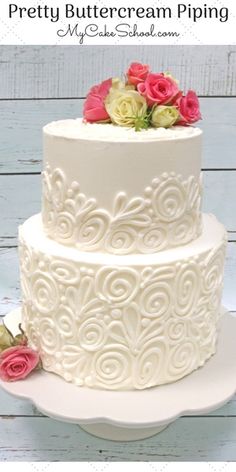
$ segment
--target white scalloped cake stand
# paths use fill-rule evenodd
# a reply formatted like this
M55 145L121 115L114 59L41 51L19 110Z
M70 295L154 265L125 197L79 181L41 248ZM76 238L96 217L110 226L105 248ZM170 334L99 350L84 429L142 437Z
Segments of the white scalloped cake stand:
M163 386L137 391L108 391L79 387L65 381L57 375L43 371L33 373L26 380L13 383L0 381L0 386L7 392L18 397L30 400L44 414L55 419L78 424L86 431L101 438L119 441L128 441L147 438L161 431L172 422L182 415L203 414L220 407L232 398L236 391L236 345L235 341L236 327L236 318L225 312L221 324L217 353L201 368L177 382ZM4 317L6 325L15 335L18 331L18 327L21 317L21 310L17 308Z

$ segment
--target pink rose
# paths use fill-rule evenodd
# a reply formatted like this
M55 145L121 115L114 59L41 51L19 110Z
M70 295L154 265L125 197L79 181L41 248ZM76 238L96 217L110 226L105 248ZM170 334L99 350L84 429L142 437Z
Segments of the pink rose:
M105 108L104 102L106 97L107 96L112 85L112 80L111 78L104 81L100 84L92 87L89 92L84 103L83 114L85 120L91 123L95 122L108 120L109 116Z
M197 96L195 92L191 90L187 92L186 96L182 96L178 101L177 105L179 110L180 115L180 119L178 123L176 124L180 124L184 125L187 124L191 124L201 119L201 114L199 108L199 101Z
M5 381L14 381L21 380L27 377L30 372L35 369L38 364L40 359L38 353L29 347L22 345L11 347L4 350L0 355L0 378Z
M144 82L149 72L149 66L145 64L143 64L136 62L132 62L126 74L128 83L129 84L137 86L139 84Z
M177 83L170 77L166 76L162 73L157 74L149 73L144 83L140 83L137 87L140 94L146 97L148 105L152 106L156 104L165 104L172 105L175 98L179 91Z

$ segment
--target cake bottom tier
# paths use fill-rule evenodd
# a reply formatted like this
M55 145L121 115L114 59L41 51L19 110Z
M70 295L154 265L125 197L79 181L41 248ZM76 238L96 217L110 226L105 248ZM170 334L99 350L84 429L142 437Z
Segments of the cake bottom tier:
M203 364L216 351L217 333L221 298L226 239L225 228L211 215L203 215L203 233L198 239L188 245L150 255L139 255L120 256L101 253L87 253L63 246L49 239L44 235L40 215L36 215L25 222L19 230L21 282L23 307L23 324L31 346L39 351L45 369L81 386L108 389L142 389L175 381L188 374Z

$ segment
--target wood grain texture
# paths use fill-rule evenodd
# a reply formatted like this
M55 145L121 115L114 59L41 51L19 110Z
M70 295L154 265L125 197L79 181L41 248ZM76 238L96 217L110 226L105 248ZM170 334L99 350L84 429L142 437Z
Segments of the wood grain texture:
M37 172L41 171L42 149L42 127L48 122L61 119L74 118L81 116L82 112L83 100L71 100L27 100L19 101L15 100L5 101L0 101L0 127L1 131L0 148L0 173ZM236 143L236 98L201 98L201 108L203 120L197 124L203 129L203 150L202 167L211 169L216 168L236 168L236 155L235 151Z
M0 387L0 418L4 417L17 416L45 416L40 413L34 405L29 401L24 399L20 399L7 393ZM232 404L235 404L234 400L232 400ZM234 409L234 405L232 408Z
M0 316L6 314L14 308L20 305L20 295L19 272L19 266L18 253L16 248L0 248L0 269L1 267L0 276ZM236 263L236 242L233 243L229 243L228 242L224 281L223 303L230 311L236 311L236 295L235 291L236 283L236 273L235 269Z
M170 70L179 80L183 89L194 88L199 95L225 95L229 96L236 95L236 46L180 46L87 46L0 46L0 98L57 98L84 97L89 87L109 76L119 76L125 71L130 62L136 60L150 64L154 71Z
M19 306L20 300L19 271L19 267L18 252L16 248L0 248L0 316L6 314L15 308Z
M13 175L9 176L5 175L0 177L0 213L1 217L0 234L0 245L11 246L17 244L17 233L19 224L23 223L29 216L40 211L41 207L41 175Z
M1 217L0 234L0 246L12 246L17 244L17 235L18 225L25 221L29 217L41 210L41 175L0 175L0 213ZM234 210L234 203L236 200L236 171L205 171L203 181L204 185L203 192L203 211L210 213L214 213L216 216L232 234L236 231L236 213Z
M220 461L225 460L236 461L236 418L197 417L193 418L182 418L176 421L160 434L148 439L131 443L127 442L118 443L95 438L86 433L77 425L62 423L45 417L37 418L11 418L0 418L0 461L55 461L169 461Z

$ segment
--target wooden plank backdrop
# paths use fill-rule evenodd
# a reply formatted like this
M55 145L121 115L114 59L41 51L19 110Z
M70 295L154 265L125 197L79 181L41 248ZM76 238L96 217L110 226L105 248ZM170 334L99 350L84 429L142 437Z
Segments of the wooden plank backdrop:
M33 98L80 98L85 96L89 87L109 76L119 76L126 70L129 63L136 60L150 64L153 70L161 71L170 70L179 80L183 88L195 88L200 96L231 96L236 95L236 78L235 74L236 62L235 46L217 46L163 46L159 47L143 46L85 46L81 48L77 46L24 46L0 47L0 98L12 99Z
M231 461L235 461L236 423L236 417L231 417L183 417L171 425L159 435L149 439L131 443L127 442L113 442L95 438L87 434L77 425L60 423L45 417L33 417L20 415L12 421L11 417L0 419L0 430L2 434L0 440L0 460L5 461L89 461L165 461ZM14 429L9 425L14 422Z
M80 117L82 112L83 99L67 99L59 100L0 100L0 128L1 132L0 149L0 172L19 173L28 172L39 172L41 169L42 151L41 139L43 125L54 120ZM232 148L236 132L236 98L223 98L209 97L200 99L203 119L199 124L204 133L204 139L202 167L206 169L229 169L236 168L236 152L232 152Z
M229 236L225 274L223 302L231 311L236 312L236 214L235 210L236 188L236 46L169 46L155 47L136 46L120 47L34 46L0 46L0 252L0 317L20 304L20 294L17 245L17 227L29 216L40 210L41 189L40 176L42 158L41 127L49 121L80 116L84 97L90 86L108 76L119 75L133 59L151 63L153 70L169 70L179 78L183 88L194 88L201 97L201 108L204 119L200 124L204 132L204 147L202 165L204 177L203 210L215 214L226 226ZM183 417L159 435L148 440L131 443L116 443L97 439L85 433L76 425L61 423L45 417L30 403L10 397L0 390L0 461L12 460L71 461L125 461L168 461L193 460L197 461L236 460L236 398L216 412L203 416Z

